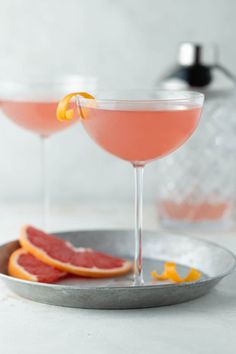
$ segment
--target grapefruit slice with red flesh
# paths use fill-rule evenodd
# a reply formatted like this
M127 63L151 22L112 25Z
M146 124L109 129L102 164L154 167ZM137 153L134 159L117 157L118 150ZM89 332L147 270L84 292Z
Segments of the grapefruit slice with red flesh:
M34 281L36 282L51 283L55 282L66 275L66 273L60 270L56 269L51 266L44 263L39 260L22 248L20 248L13 252L9 258L8 269L8 274L14 277L26 280Z
M126 260L116 257L88 248L76 248L69 242L48 234L31 226L27 225L21 229L20 238L19 240L22 247L31 254L41 261L59 270L85 277L98 278L118 276L128 273L132 268L132 263Z

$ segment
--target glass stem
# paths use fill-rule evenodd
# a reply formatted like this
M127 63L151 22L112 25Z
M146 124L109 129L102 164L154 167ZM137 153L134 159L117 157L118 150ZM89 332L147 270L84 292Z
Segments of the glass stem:
M143 212L142 208L143 204L143 177L144 165L134 165L135 189L135 211L134 209L135 215L135 244L134 267L134 285L143 285L142 259L142 224Z
M42 227L46 232L48 225L49 205L48 183L47 176L46 152L46 143L48 138L44 136L40 136L41 152L41 190L42 210Z

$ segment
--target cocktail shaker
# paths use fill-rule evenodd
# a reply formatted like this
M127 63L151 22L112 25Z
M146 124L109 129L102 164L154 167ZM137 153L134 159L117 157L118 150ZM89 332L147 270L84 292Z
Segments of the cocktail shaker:
M219 63L219 52L216 45L205 45L189 42L180 43L178 54L178 62L176 66L165 74L159 81L158 86L167 89L182 89L199 91L205 94L205 102L199 126L195 133L187 143L173 154L160 161L159 167L158 198L158 211L162 225L177 228L193 228L197 226L199 230L209 228L217 229L221 228L225 229L233 226L233 216L236 197L236 99L235 91L236 78L227 68Z

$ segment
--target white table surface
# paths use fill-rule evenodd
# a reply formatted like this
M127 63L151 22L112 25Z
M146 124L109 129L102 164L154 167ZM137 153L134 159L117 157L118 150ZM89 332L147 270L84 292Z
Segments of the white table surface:
M84 353L109 354L165 353L178 354L222 353L227 354L236 354L236 271L224 280L206 296L191 302L174 306L137 310L90 310L56 307L32 302L15 295L0 281L0 354L45 354L49 353L64 354ZM50 230L102 228L119 228L132 226L132 208L127 206L113 207L86 207L69 207L62 209L54 209L50 222ZM0 208L1 221L0 219L1 243L16 238L18 230L22 223L38 224L38 208L26 206L5 206ZM226 247L236 253L236 232L203 234L201 238L211 240ZM151 229L157 229L158 227L154 208L148 207L145 211L145 227Z

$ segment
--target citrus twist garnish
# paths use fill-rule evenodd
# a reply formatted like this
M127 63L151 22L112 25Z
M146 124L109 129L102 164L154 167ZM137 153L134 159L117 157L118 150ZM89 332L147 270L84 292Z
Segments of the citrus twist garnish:
M60 121L69 121L73 119L74 115L74 109L68 109L70 103L73 97L80 96L84 98L91 99L95 99L93 96L85 92L75 92L67 95L65 97L61 99L57 107L57 113L56 111L57 119ZM81 107L82 106L78 105L79 112L79 116L83 119L85 119L85 113Z
M151 271L151 275L154 280L164 281L165 280L171 280L171 281L180 283L183 282L191 282L199 280L201 276L201 274L198 270L194 268L190 268L190 270L187 276L183 278L181 278L177 272L176 268L176 264L171 262L165 262L164 266L164 270L162 274L159 274L155 271Z

